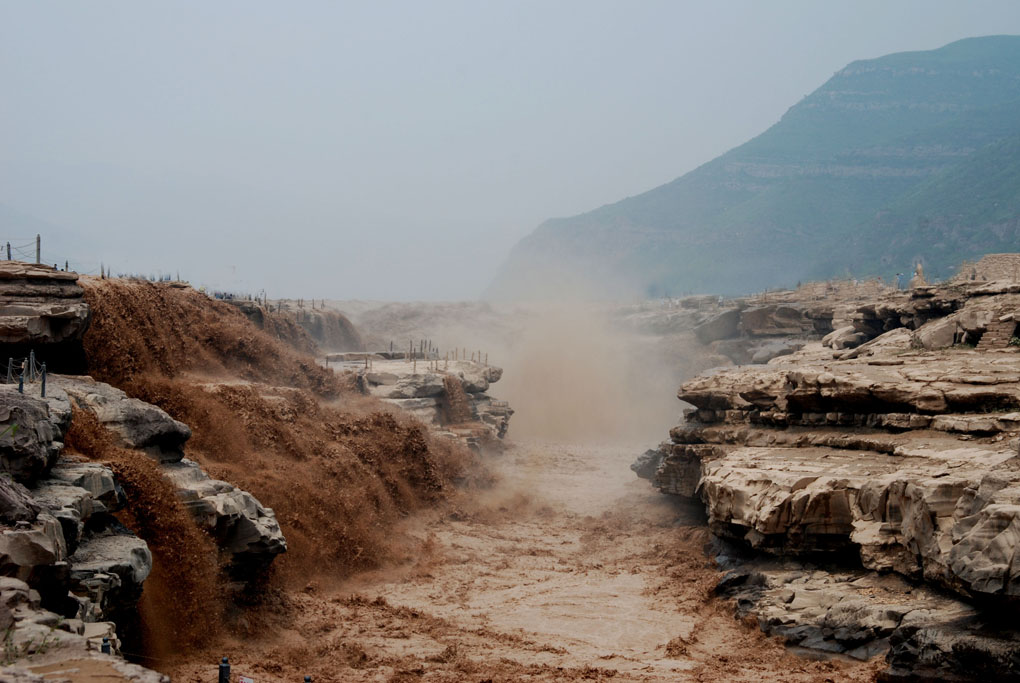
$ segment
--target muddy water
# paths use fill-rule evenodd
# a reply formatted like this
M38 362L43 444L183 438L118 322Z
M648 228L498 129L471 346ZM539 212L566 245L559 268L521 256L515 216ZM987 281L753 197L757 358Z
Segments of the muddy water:
M318 681L514 681L519 680L762 681L870 681L880 665L806 661L795 657L751 626L734 620L732 607L710 596L717 575L702 551L708 537L696 508L686 508L655 492L627 469L639 446L591 446L521 442L490 462L501 478L496 487L468 496L453 508L408 520L401 531L412 538L406 563L363 575L341 586L310 585L302 592L281 597L291 620L268 639L249 639L232 646L235 671L262 681L299 680L304 673ZM213 667L180 665L173 672L178 680L212 680Z
M666 541L678 521L697 524L696 511L679 509L631 475L623 476L630 455L639 449L530 443L517 445L493 463L502 477L501 485L478 515L434 521L421 529L439 549L425 576L380 581L363 576L358 590L382 594L390 604L417 608L427 605L431 614L457 624L460 628L512 634L536 643L538 652L516 653L530 663L576 666L594 665L623 672L670 675L693 668L693 662L666 656L665 647L672 638L690 639L695 623L693 615L678 611L672 601L657 600L655 572L664 568L653 547Z

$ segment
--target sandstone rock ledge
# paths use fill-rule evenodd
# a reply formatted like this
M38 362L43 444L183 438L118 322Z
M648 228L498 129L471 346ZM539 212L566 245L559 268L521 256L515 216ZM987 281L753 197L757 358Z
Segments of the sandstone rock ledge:
M80 346L80 341L90 322L90 311L75 273L58 271L49 266L12 261L0 261L0 356L6 364L7 357L27 357L29 350L35 350L41 362L48 361L50 370L67 371L84 371L84 356Z
M905 347L894 358L899 365L874 365L876 358L835 361L812 355L813 349L772 361L766 368L727 371L684 384L679 397L697 406L686 425L672 430L672 443L654 478L661 488L682 495L700 495L707 508L710 524L716 535L740 539L759 549L789 554L840 551L855 551L865 566L932 581L966 596L1020 596L1020 566L1013 567L1012 557L1020 537L1011 528L1020 528L1020 464L1014 439L1020 431L1020 376L1016 353L983 354L972 351L914 352Z
M1020 635L1003 615L1016 615L1020 588L1020 351L1007 343L1020 327L1020 302L1014 286L986 283L962 288L925 288L839 312L851 325L830 325L836 332L762 365L717 370L684 383L677 396L694 407L657 452L647 453L632 467L664 492L702 500L714 536L758 554L728 567L736 573L723 580L722 592L738 599L739 610L756 615L763 627L803 647L864 657L886 650L890 677L967 681L984 674L998 680L1020 680Z
M199 526L209 531L229 561L231 572L239 578L252 578L269 565L278 554L286 551L287 545L272 509L263 506L253 495L226 482L213 479L194 462L184 458L184 445L191 436L191 430L159 408L128 396L122 391L88 377L55 377L54 384L75 400L79 407L93 412L102 424L114 434L122 446L142 451L160 463L162 474L176 486L179 496Z
M114 621L134 610L152 566L152 557L146 543L124 528L113 516L126 502L110 468L97 463L79 462L60 453L64 434L70 423L71 407L68 395L54 386L45 399L29 391L19 394L14 386L0 385L0 430L4 430L0 446L0 552L0 627L3 631L5 663L60 650L69 657L88 658L97 653L103 637L108 638L115 654L119 646ZM38 466L25 468L25 452L47 455L34 459ZM139 667L137 680L156 680Z
M376 355L369 368L358 367L359 380L366 392L411 413L426 423L440 428L440 432L463 440L471 447L477 449L487 444L495 443L506 434L513 411L507 403L486 394L491 385L501 380L502 368L469 361L432 361L420 360L415 364L401 360L386 360Z

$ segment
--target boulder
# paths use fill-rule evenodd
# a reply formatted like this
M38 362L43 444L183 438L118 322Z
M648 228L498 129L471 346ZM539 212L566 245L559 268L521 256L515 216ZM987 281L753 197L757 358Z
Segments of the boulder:
M121 509L125 503L124 493L110 468L98 463L74 461L65 456L60 458L48 474L47 479L49 484L61 484L80 488L86 490L94 500L93 505L100 511L115 511Z
M51 396L48 400L29 393L19 393L15 385L0 385L0 471L8 473L15 481L26 483L34 481L51 467L63 446L62 439L70 423L70 407L65 398L66 410L57 410L61 399Z
M803 347L807 342L803 340L793 339L771 339L759 343L751 349L752 353L750 361L753 364L764 364L770 362L772 359L791 354Z
M127 396L123 391L88 377L55 377L55 383L77 402L80 407L92 411L104 426L111 430L121 445L127 448L142 450L160 462L174 462L183 458L183 446L191 436L191 430L187 425L172 418L164 411L155 406Z
M929 350L951 347L956 341L960 329L954 317L950 316L928 322L920 327L915 334L915 338L920 346Z
M161 468L164 474L177 488L178 494L198 524L215 538L221 550L230 556L233 573L250 577L268 566L276 555L286 551L287 545L272 509L264 507L254 496L223 481L212 479L193 461L184 459L178 462L164 464Z
M851 324L837 329L825 336L822 340L823 345L837 350L850 349L858 346L867 341L867 336L863 333L857 331Z
M664 454L658 450L653 450L649 449L642 454L629 467L638 477L651 480L654 476L660 465Z
M0 524L13 525L20 521L33 522L42 508L23 485L14 481L7 475L0 475Z
M715 315L693 328L694 333L702 344L708 344L715 341L737 337L740 328L741 314L740 310L736 308L731 308Z
M740 329L746 334L753 336L804 336L815 332L815 323L805 312L803 308L784 304L772 304L747 308L740 312Z
M726 357L735 365L742 365L752 363L753 350L756 346L756 341L745 337L734 339L726 339L713 342L711 346L713 351Z
M70 559L72 590L88 596L91 602L100 608L100 614L114 614L132 610L141 594L144 582L152 568L152 555L144 541L122 528L111 527L84 540Z

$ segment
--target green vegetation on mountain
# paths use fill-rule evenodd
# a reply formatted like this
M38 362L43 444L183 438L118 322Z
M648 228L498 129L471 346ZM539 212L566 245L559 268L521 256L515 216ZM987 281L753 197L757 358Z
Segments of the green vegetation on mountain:
M992 251L1016 251L1020 239L1020 36L994 36L957 41L938 50L897 54L852 63L788 111L779 122L759 136L664 186L578 216L547 221L515 247L489 291L492 296L528 296L576 280L598 283L598 294L709 292L728 294L796 284L799 280L851 275L859 277L907 272L918 260L934 276L948 276L961 261Z

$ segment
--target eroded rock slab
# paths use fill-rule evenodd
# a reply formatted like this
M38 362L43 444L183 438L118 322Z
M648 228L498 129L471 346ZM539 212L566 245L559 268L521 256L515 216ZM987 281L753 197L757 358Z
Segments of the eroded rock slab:
M500 380L503 372L501 368L472 361L420 360L413 363L399 359L386 360L377 354L370 367L356 366L361 383L366 391L430 424L443 428L448 435L461 439L474 449L502 438L506 434L513 411L507 403L491 397L486 393L492 384Z
M49 266L12 261L0 261L0 345L36 345L57 344L70 340L79 340L86 330L90 319L89 306L83 301L83 292L76 273L58 271Z
M272 509L264 507L254 496L224 481L212 479L194 461L183 459L178 462L165 464L162 469L164 475L174 483L182 500L200 526L208 530L216 540L221 550L231 556L231 564L236 574L251 575L268 566L276 555L286 551L287 544Z
M872 571L758 557L741 557L740 550L723 546L715 548L721 568L726 571L717 588L718 594L734 600L738 615L754 617L764 632L781 638L793 648L865 660L887 653L888 668L881 680L1003 681L1020 680L1020 633L1010 619L997 618L957 597L910 582L894 574L879 574Z
M286 543L272 509L264 507L254 496L223 481L211 479L194 461L184 459L184 444L191 435L191 429L156 406L129 397L122 391L90 378L60 377L57 382L81 408L92 411L103 425L116 435L124 447L142 450L160 463L162 473L176 486L178 494L199 525L210 532L228 558L233 571L237 576L252 577L268 566L276 555L286 551ZM109 483L90 478L86 471L73 472L67 471L60 476L67 478L78 478L80 484L86 484L107 495L116 495Z
M1009 618L1020 598L1020 572L1015 561L1020 544L1020 354L1010 343L1020 329L1020 298L1015 284L976 283L946 287L919 286L908 292L884 292L872 302L832 305L831 333L764 365L717 369L683 384L677 396L693 406L659 449L641 456L632 468L664 492L703 501L712 533L752 554L724 580L721 592L737 599L739 610L757 616L763 628L802 648L864 658L886 651L889 680L1017 680L1020 675L1020 636ZM758 336L784 332L790 341L805 332L794 306L778 307L769 319L762 310Z
M102 424L116 436L123 447L142 450L161 462L174 462L183 458L183 446L192 434L188 426L172 418L164 411L155 406L127 396L123 391L88 377L60 377L54 382L81 406L94 413Z
M63 439L70 422L70 404L64 394L57 389L49 391L46 399L39 395L38 385L29 385L29 390L24 393L19 393L16 385L0 385L0 471L7 473L16 481L26 483L34 481L52 466L63 446Z

